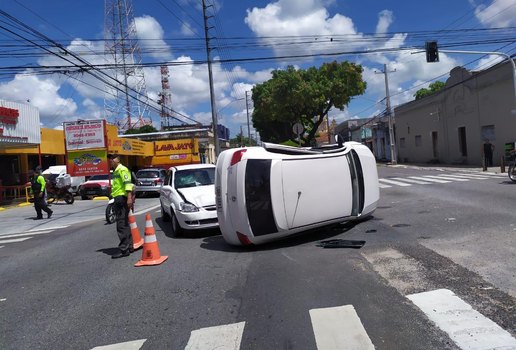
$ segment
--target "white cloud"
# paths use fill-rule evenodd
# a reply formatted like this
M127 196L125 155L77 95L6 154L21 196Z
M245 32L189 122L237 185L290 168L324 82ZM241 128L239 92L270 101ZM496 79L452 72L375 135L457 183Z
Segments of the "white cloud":
M385 34L388 30L393 21L394 20L392 11L386 10L382 10L378 15L379 19L376 28L376 33L379 34Z
M172 58L171 49L167 43L163 40L164 32L160 24L153 17L146 15L134 18L137 36L138 37L141 50L146 51L149 56L164 59Z
M490 55L486 57L479 60L476 65L472 70L478 71L479 70L483 70L487 69L492 66L505 60L505 58L501 56L495 55Z
M16 75L12 81L0 85L0 95L7 100L29 102L33 106L39 108L41 121L45 125L53 125L58 124L68 118L72 118L77 110L77 104L70 98L63 98L58 94L59 87L54 80L41 78L36 75Z
M513 0L493 0L491 4L487 6L483 4L477 6L475 10L475 14L478 20L485 26L494 28L497 27L507 27L516 25L516 2Z

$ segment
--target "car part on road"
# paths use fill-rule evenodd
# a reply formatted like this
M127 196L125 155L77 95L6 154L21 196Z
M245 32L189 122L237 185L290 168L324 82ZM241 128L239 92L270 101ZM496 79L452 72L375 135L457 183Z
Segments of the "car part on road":
M514 163L510 165L508 169L508 175L510 179L514 182L516 182L516 163Z
M322 241L317 244L318 247L329 248L351 248L358 249L362 247L363 247L366 242L367 241L359 240L353 240L335 239L331 239L333 240L328 240Z

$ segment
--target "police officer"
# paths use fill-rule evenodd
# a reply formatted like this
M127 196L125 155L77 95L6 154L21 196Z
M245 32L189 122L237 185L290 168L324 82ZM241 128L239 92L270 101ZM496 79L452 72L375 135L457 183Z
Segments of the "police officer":
M33 178L31 182L31 186L32 192L34 196L34 205L37 215L37 217L33 220L38 220L43 219L42 212L43 211L47 212L47 217L50 218L53 212L48 206L46 202L45 196L45 192L46 182L44 178L41 174L42 172L41 167L37 166L34 172Z
M128 220L129 210L131 210L133 205L133 189L134 185L131 181L131 172L125 166L120 163L120 159L118 154L111 154L107 156L110 160L111 167L113 170L111 188L111 195L114 199L114 208L116 219L116 228L120 241L119 246L120 252L112 256L113 259L129 256L134 251L133 246L133 241Z

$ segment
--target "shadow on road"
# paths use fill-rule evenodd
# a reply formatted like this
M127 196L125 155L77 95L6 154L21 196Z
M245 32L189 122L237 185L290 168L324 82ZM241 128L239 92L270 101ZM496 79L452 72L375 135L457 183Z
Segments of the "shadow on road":
M95 251L97 252L101 252L107 255L112 256L120 252L120 249L116 247L113 247L109 248L102 248Z

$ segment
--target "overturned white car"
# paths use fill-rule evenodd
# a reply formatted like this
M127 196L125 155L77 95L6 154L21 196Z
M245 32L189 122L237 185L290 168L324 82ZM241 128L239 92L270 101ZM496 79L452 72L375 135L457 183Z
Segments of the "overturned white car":
M215 178L217 213L220 229L226 242L233 245L246 245L263 243L275 240L310 229L340 222L361 219L372 213L376 208L379 198L378 176L374 154L365 146L355 141L315 148L299 148L265 143L263 147L236 148L227 150L221 153L217 161Z

